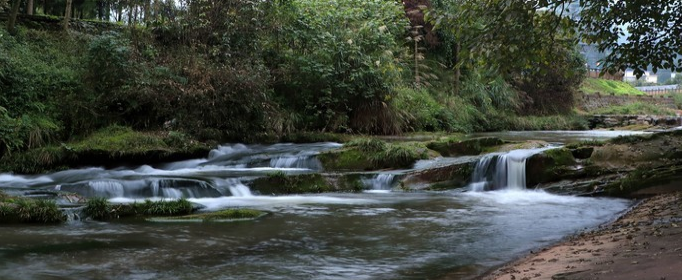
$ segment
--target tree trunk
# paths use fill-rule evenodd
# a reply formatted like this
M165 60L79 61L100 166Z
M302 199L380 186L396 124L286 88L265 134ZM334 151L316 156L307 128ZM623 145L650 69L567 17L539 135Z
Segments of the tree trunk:
M146 25L147 23L152 21L151 8L151 0L145 0L144 3L144 7L143 14L144 12L144 17L143 21L144 21Z
M73 0L67 0L66 3L65 15L64 17L63 26L64 30L68 30L69 26L69 21L71 16L72 10L72 4Z
M16 20L19 10L21 0L13 0L12 5L10 13L7 24L7 28L9 33L13 35L17 34L16 33L16 29L15 27L16 23Z
M458 95L460 90L461 68L459 55L461 46L460 45L458 41L454 46L453 56L454 56L453 60L454 68L454 74L453 95Z
M33 15L34 5L34 1L32 0L28 0L27 3L26 13L29 15Z

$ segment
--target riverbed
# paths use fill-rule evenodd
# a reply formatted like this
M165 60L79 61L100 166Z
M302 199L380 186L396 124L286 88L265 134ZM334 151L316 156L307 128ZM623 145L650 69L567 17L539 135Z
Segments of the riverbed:
M0 225L0 278L5 279L437 279L442 277L471 278L534 249L551 244L568 235L611 221L631 205L630 200L553 195L542 191L500 187L497 191L478 192L465 188L447 191L402 191L394 185L375 181L393 178L395 171L375 173L365 179L367 191L355 193L327 193L312 195L265 195L251 192L247 184L254 178L276 172L299 174L321 172L322 168L315 159L316 153L341 147L337 143L253 145L230 144L218 147L205 158L154 166L123 167L109 170L94 167L33 176L0 174L0 189L12 194L53 191L77 192L85 196L105 196L115 203L149 199L173 199L184 197L208 211L239 207L265 210L270 214L257 220L223 223L166 223L148 222L143 219L124 219L111 222L98 222L73 215L68 223L52 226Z

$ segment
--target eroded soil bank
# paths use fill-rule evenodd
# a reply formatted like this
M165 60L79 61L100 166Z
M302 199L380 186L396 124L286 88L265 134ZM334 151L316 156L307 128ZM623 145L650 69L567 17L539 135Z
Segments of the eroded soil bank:
M566 280L595 279L682 279L682 207L682 191L673 193L661 194L644 200L614 222L591 231L578 234L554 246L533 252L521 259L491 271L480 279L486 280L501 279L562 279Z

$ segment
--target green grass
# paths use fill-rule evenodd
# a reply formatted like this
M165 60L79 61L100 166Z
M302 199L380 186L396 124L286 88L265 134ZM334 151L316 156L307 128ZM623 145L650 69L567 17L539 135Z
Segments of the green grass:
M114 125L100 130L90 135L81 141L70 144L66 147L75 150L97 150L113 152L130 153L140 153L151 150L170 150L170 148L162 138L151 135L141 132L133 131L132 128Z
M602 108L589 112L593 114L616 115L650 115L669 116L673 116L677 114L673 110L655 105L639 102L629 104Z
M616 81L600 79L592 78L586 78L579 90L586 94L597 94L608 95L612 94L617 95L644 95L644 92L638 90L631 85L627 83L620 81Z
M66 217L64 214L58 207L54 201L44 200L39 200L11 197L4 194L0 200L0 223L37 223L52 224L66 221Z
M102 221L124 217L129 217L138 215L149 216L171 216L186 215L193 212L193 205L189 201L185 199L166 201L154 201L146 200L142 203L124 204L112 204L105 198L92 198L87 201L84 211L87 216L93 219Z

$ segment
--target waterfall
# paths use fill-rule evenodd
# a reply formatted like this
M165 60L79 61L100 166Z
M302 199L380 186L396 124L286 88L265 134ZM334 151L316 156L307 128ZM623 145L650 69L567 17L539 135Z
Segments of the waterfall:
M505 189L521 190L526 188L526 159L549 148L541 148L538 149L514 150L505 154L494 154L486 155L477 162L473 173L471 182L469 186L471 191L483 191Z
M251 197L253 196L250 190L246 185L242 184L236 184L238 185L230 186L229 189L233 196L238 197Z
M213 178L213 183L218 190L226 194L227 190L233 197L252 197L253 195L249 187L243 184L242 179L236 178L229 178L225 179L217 178Z
M395 176L394 174L383 173L375 176L371 178L365 178L360 181L371 190L380 191L387 191L392 188Z
M119 182L115 181L91 181L87 183L97 196L104 197L125 197L125 190L123 184Z
M274 157L270 159L269 166L275 168L298 168L314 170L322 170L322 166L318 159L311 155L283 155L281 156Z

